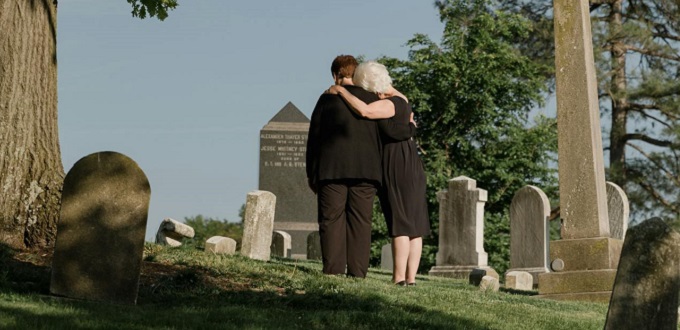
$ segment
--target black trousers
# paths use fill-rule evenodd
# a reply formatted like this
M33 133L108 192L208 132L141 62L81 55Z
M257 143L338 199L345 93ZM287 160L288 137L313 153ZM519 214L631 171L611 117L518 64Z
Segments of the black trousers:
M356 277L365 278L368 269L370 254L372 209L377 189L376 183L351 179L343 180L321 181L319 187L317 195L318 207L318 217L324 274L345 274Z

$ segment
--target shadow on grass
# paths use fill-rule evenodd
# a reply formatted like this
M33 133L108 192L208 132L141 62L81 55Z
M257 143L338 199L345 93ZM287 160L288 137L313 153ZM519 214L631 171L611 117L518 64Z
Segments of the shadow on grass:
M27 294L49 294L49 288L50 272L49 261L51 257L48 252L41 253L33 251L27 252L15 251L8 246L0 243L0 291Z
M50 329L99 328L129 328L134 323L134 328L229 329L258 328L271 329L303 328L308 329L384 329L388 328L423 329L485 329L489 327L475 321L431 311L415 306L391 303L376 295L359 298L344 294L328 295L313 293L288 296L281 296L271 292L222 292L217 295L202 298L198 297L170 300L160 304L132 306L124 306L61 300L58 305L69 313L61 313L57 310L53 312L46 312L43 308L31 309L0 304L0 313L14 316L16 324L33 328L41 323L43 328L48 324ZM48 302L53 298L42 298L43 302L53 306L57 304Z
M8 327L39 329L116 328L234 329L251 328L278 329L302 328L311 329L374 329L397 328L449 329L453 328L484 329L489 327L478 321L430 310L420 306L400 302L376 293L366 292L344 292L341 284L345 281L362 281L346 278L315 277L320 272L307 264L287 265L311 276L302 290L255 288L244 285L225 284L226 280L219 282L209 268L145 263L140 284L138 305L121 305L66 299L49 296L50 268L44 264L21 261L19 253L0 245L0 292L23 295L35 295L19 299L20 303L0 300L0 323ZM157 290L161 282L165 281L165 289ZM333 291L336 286L340 292Z

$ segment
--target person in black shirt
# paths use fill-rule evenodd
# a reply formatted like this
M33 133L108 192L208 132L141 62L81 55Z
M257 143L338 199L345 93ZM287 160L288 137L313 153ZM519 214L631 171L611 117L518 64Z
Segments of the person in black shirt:
M413 121L413 113L406 97L392 87L388 71L382 64L375 62L366 62L356 67L353 79L357 85L377 94L380 100L370 104L350 94L344 86L330 86L328 93L340 95L360 116L371 119L384 119L378 122L383 141L383 183L379 191L381 206L386 219L389 234L392 238L393 260L393 282L400 285L415 285L415 278L420 261L422 249L422 237L430 234L430 225L428 215L426 196L426 179L423 164L418 154L414 140L400 133L399 126Z

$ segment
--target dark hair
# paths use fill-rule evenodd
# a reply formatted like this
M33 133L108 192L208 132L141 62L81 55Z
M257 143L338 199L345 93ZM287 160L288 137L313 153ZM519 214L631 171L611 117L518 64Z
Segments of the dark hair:
M353 56L349 55L338 55L334 60L331 66L331 70L332 74L334 74L339 78L353 78L354 71L358 64L357 60Z

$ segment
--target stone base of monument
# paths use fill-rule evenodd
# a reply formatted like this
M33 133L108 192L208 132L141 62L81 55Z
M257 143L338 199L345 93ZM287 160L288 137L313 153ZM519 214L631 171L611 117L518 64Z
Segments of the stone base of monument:
M571 239L554 241L550 242L550 256L552 265L559 264L559 268L550 273L539 274L539 298L604 302L608 302L611 294L618 265L622 244L622 240L609 238L587 238L585 239Z
M498 278L497 272L492 268L487 266L471 265L465 266L434 266L428 273L428 275L433 276L445 277L459 279L463 279L468 280L470 275L474 269L482 269L487 270L487 274L495 273L497 278Z

